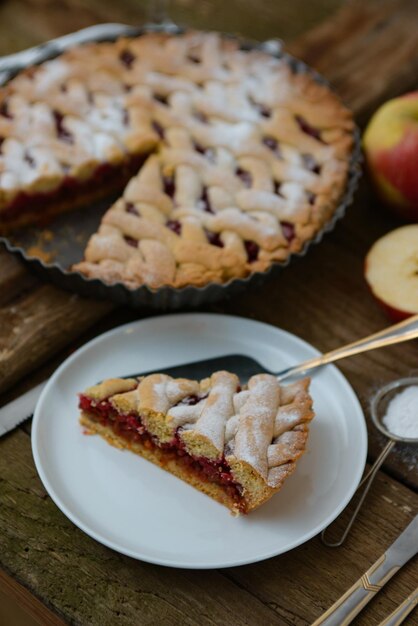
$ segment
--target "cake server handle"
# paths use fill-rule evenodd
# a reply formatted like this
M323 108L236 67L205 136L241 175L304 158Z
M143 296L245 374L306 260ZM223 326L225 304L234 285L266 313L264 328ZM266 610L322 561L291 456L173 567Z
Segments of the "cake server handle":
M296 366L290 367L276 374L278 381L296 374L307 374L312 370L323 365L351 356L378 348L399 343L413 339L418 337L418 314L403 321L371 335L342 347L336 349L304 362Z

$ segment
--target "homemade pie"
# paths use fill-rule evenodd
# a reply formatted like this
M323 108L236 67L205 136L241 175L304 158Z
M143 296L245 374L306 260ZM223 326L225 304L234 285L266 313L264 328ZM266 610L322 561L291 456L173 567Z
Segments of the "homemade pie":
M299 250L331 218L345 189L353 140L353 116L327 87L316 82L311 75L292 70L287 59L278 59L259 49L244 50L237 40L214 33L190 32L183 34L150 33L134 38L80 45L47 62L20 73L0 89L0 231L4 233L19 226L47 218L126 187L121 198L110 208L86 249L84 260L73 269L109 283L122 282L133 288L146 284L155 289L165 284L178 287L224 281L268 268L272 262L285 260L291 253Z
M245 387L241 388L236 374L220 371L201 381L173 378L164 374L155 374L136 379L109 379L88 389L80 395L81 423L88 433L98 433L114 446L131 450L177 476L229 508L233 513L248 513L266 501L281 488L284 482L295 471L297 460L305 451L310 421L313 417L312 401L308 391L309 378L282 387L274 376L263 374L253 376Z

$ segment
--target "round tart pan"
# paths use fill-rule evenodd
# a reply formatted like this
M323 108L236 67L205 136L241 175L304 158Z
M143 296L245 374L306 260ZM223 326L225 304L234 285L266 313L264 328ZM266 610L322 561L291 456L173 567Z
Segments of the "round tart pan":
M226 283L210 283L203 287L188 286L180 289L169 286L153 289L145 285L135 289L130 289L121 283L109 285L98 279L89 279L68 269L74 263L81 260L89 237L97 228L103 214L116 198L110 198L82 209L61 215L47 224L46 228L36 227L27 228L4 237L0 237L0 241L8 251L22 258L29 268L46 280L57 286L84 296L110 300L118 304L139 308L174 309L199 306L205 303L214 302L250 287L258 285L280 272L296 257L304 256L312 245L320 242L325 234L333 229L337 221L343 217L357 187L361 171L360 132L355 128L347 183L339 204L331 218L313 238L305 243L301 251L292 254L283 262L274 262L266 272L254 272L245 278L235 278ZM67 49L81 43L95 41L111 41L122 36L137 36L148 31L185 32L172 23L158 25L146 25L140 28L117 24L104 24L91 27L51 41L31 49L0 59L0 84L4 84L18 72L32 65L41 63L57 56ZM326 80L302 62L282 52L280 41L274 40L262 43L243 42L242 47L246 49L258 48L274 56L283 58L296 73L308 73L319 83L329 86Z

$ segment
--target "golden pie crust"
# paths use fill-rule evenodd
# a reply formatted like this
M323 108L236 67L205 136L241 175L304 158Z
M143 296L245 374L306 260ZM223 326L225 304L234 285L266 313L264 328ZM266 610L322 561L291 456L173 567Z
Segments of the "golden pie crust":
M129 181L120 199L107 211L98 230L89 241L84 260L73 267L84 275L110 283L121 282L129 287L200 286L266 270L275 261L283 262L315 235L332 216L345 189L353 141L353 117L329 88L316 82L310 74L293 72L288 62L257 49L242 50L238 41L215 33L189 32L182 34L147 33L139 37L78 46L53 59L19 74L0 90L0 231L79 204L83 197L66 200L69 182L82 190L105 166L124 173L135 158L146 162ZM32 198L45 197L46 208L18 212L14 220L6 219L15 203L21 204L23 196L30 208ZM103 176L84 193L90 200L116 186ZM128 177L120 175L120 186Z
M172 378L164 374L155 374L139 379L110 379L86 390L82 395L80 423L91 433L98 433L116 447L127 448L167 470L228 507L233 513L250 512L271 498L294 471L298 460L306 449L310 421L313 417L312 400L309 394L309 378L287 385L280 385L274 376L263 374L253 376L245 387L241 388L236 375L222 370L201 381ZM193 464L185 463L185 454L200 466L203 462L218 471L227 472L232 478L232 483L219 481L193 468ZM120 426L120 420L129 424L129 437ZM239 489L231 494L230 484Z

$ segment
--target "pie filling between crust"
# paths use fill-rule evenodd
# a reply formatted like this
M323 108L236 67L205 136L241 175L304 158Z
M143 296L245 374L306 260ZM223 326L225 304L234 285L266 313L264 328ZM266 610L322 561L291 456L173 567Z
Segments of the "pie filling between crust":
M282 387L273 375L261 374L251 377L247 385L241 387L238 377L230 372L220 371L203 380L174 379L164 374L153 374L142 378L109 379L87 389L79 395L80 421L87 434L99 434L109 443L119 448L126 448L161 467L227 507L235 514L248 513L270 499L294 471L298 460L306 450L310 422L314 415L309 390L309 378Z
M230 500L234 500L234 508L241 513L247 513L246 501L242 494L242 486L234 480L229 466L224 456L219 460L214 460L189 454L186 450L184 445L177 432L170 443L162 443L154 436L149 433L144 425L140 415L134 413L126 414L118 413L107 399L97 403L87 396L80 394L79 408L88 415L90 419L97 422L106 427L110 427L117 437L121 437L130 443L135 442L150 450L157 448L163 451L164 455L162 462L175 459L177 464L181 465L200 480L221 485ZM182 403L193 403L195 397L191 396Z
M33 222L40 224L44 223L52 217L67 210L72 210L80 205L84 205L87 199L92 195L93 200L97 200L113 191L119 191L138 171L148 157L148 153L133 156L121 164L104 163L97 166L86 180L80 180L75 177L69 176L65 177L55 189L43 192L19 192L13 199L1 212L1 231L5 232Z

